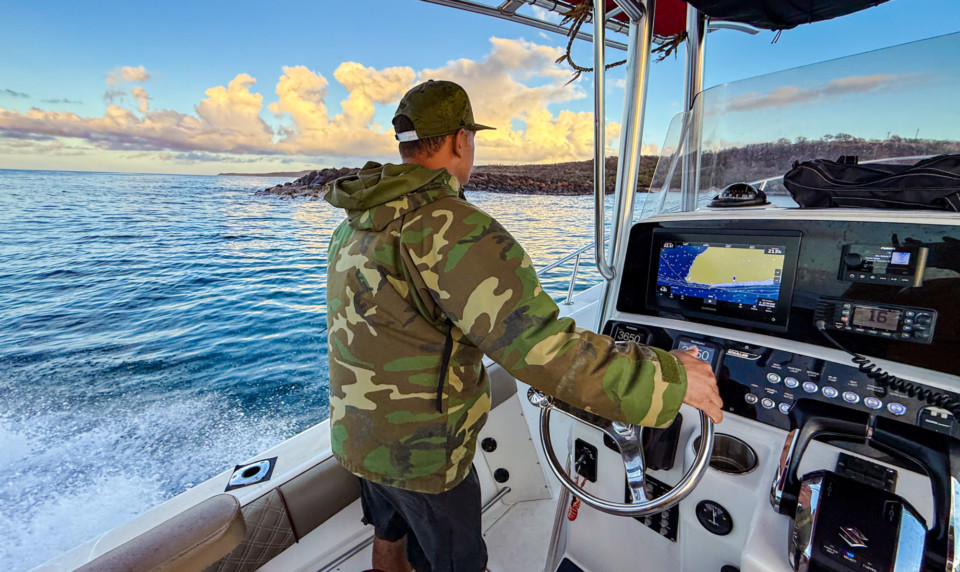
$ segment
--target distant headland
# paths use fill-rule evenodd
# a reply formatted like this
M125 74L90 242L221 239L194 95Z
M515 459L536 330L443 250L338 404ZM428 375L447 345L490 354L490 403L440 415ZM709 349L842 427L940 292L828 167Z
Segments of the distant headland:
M593 190L593 161L586 161L551 164L508 165L481 165L474 168L470 182L464 190L529 195L546 195L567 196L591 194ZM296 180L259 191L256 195L275 195L285 198L301 198L316 200L322 197L331 182L341 177L355 173L359 169L345 167L338 169L331 168L304 172ZM646 189L650 184L658 157L646 156L641 159L638 188ZM607 193L614 192L617 164L617 157L606 158L605 168Z

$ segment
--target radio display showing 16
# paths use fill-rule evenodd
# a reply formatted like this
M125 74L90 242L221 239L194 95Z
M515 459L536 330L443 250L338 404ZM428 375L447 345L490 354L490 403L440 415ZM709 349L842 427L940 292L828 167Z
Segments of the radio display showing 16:
M898 326L901 312L893 310L887 310L876 308L859 306L854 309L852 323L857 326L887 330L896 331Z

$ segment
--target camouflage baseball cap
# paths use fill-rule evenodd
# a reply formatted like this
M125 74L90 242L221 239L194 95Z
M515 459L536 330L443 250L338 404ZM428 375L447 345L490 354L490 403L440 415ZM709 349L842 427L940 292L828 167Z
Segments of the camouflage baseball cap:
M414 126L415 131L405 131L396 134L397 141L406 142L451 134L461 129L476 131L495 128L475 123L471 105L466 91L458 84L448 81L429 80L416 86L406 93L399 104L395 117L403 115L410 119Z

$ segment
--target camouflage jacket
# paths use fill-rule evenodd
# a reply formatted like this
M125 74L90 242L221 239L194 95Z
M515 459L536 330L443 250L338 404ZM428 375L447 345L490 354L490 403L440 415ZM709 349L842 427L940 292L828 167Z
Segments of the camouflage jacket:
M558 306L542 289L532 262L514 238L493 218L464 199L458 181L444 169L432 170L414 164L394 165L366 164L358 174L336 180L326 198L332 205L346 209L348 218L332 234L328 253L327 308L330 372L330 418L332 450L344 467L367 480L432 494L451 489L465 477L473 460L477 437L490 409L489 381L481 361L485 353L518 379L570 403L615 420L650 426L670 425L686 392L686 372L669 352L611 339L576 327L572 319L560 319Z

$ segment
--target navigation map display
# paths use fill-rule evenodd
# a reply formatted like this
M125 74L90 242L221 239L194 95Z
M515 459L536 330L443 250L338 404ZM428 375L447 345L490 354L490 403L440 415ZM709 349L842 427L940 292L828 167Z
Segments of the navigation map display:
M785 328L789 310L793 279L800 237L790 236L700 235L692 233L673 235L654 231L655 240L653 261L656 267L656 281L653 303L662 309L673 308L697 315L724 318L735 323L751 323L774 329Z

